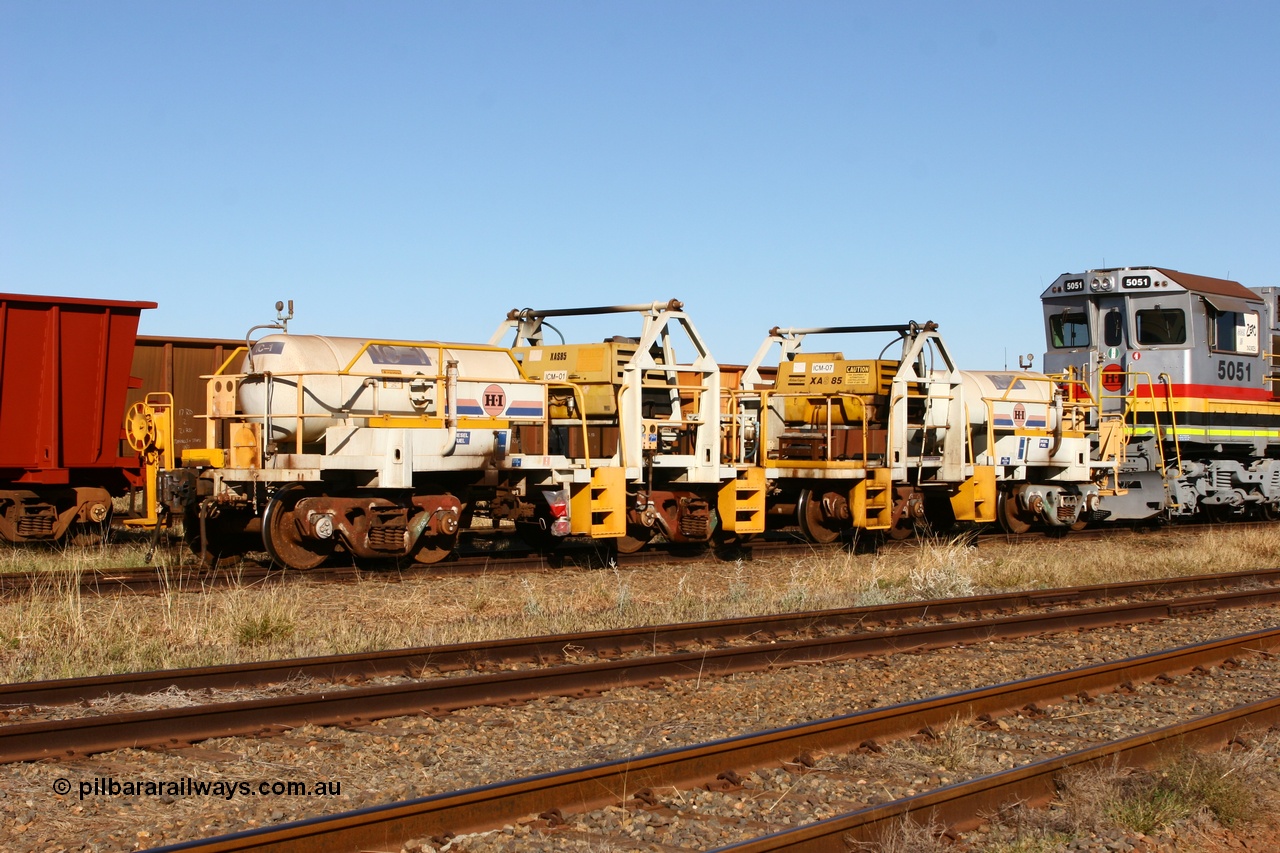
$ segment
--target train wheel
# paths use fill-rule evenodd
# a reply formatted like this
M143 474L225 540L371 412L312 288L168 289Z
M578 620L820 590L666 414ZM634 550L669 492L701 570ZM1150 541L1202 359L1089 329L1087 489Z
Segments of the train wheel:
M307 570L319 566L333 553L335 543L331 540L317 540L304 537L299 528L294 510L298 502L308 495L302 486L293 485L277 490L269 502L263 516L262 538L265 549L275 563L292 569Z
M628 525L626 534L615 540L617 552L624 554L631 554L640 551L652 540L656 532L654 528L641 525Z
M1016 497L1003 491L999 496L997 503L997 513L999 524L1004 531L1013 535L1022 535L1031 529L1031 523L1024 520L1018 513Z
M70 540L73 545L79 547L90 547L104 544L108 541L111 531L112 514L108 513L107 517L101 522L88 522L81 524L73 525Z
M440 532L434 534L424 533L419 537L406 558L403 557L396 561L403 566L409 562L420 565L430 565L441 561L453 554L457 544L460 524L452 527L452 533ZM424 510L417 513L410 519L410 527L415 528L421 525L424 532L430 520L429 511ZM460 518L470 524L470 513L465 509Z
M457 539L456 535L452 536L436 535L438 536L422 536L411 554L413 562L420 565L428 565L440 562L452 554L455 548Z
M890 539L900 541L910 538L916 534L915 524L908 522L899 521L885 531Z
M838 540L840 535L840 529L829 525L822 510L821 500L813 490L803 490L797 503L797 521L801 531L806 538L813 542L820 544L829 544Z
M899 501L895 508L893 523L885 532L890 539L898 541L905 540L914 536L918 535L922 522L917 522L909 510L911 503L910 499Z
M910 488L904 488L895 500L892 517L892 525L884 532L890 539L898 541L921 535L927 526L922 516L918 515L919 502L923 500L920 495L912 492Z
M1237 508L1229 505L1208 505L1203 508L1203 512L1208 521L1215 524L1230 524L1238 521L1243 517L1243 513Z

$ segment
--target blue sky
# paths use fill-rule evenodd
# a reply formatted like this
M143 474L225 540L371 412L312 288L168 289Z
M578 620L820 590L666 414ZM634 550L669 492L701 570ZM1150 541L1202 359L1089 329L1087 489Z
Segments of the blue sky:
M156 300L141 324L143 333L232 338L273 317L275 299L295 299L293 332L484 341L509 308L582 306L681 298L721 362L746 361L769 327L937 320L963 367L994 368L1043 347L1037 294L1060 272L1147 263L1264 286L1279 285L1280 4L1257 2L958 3L698 2L79 2L0 0L0 291ZM635 332L630 318L605 334Z

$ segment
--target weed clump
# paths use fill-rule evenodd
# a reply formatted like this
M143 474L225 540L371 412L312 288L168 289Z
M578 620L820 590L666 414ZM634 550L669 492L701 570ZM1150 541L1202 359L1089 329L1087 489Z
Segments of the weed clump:
M1103 802L1106 817L1123 828L1136 832L1151 833L1180 821L1189 820L1202 823L1211 819L1226 827L1236 826L1258 810L1258 789L1254 783L1257 766L1248 752L1220 752L1209 754L1187 753L1158 771L1114 775L1104 790L1107 795Z
M1019 809L993 825L987 834L983 853L1020 853L1024 851L1057 850L1072 839L1112 830L1151 836L1177 827L1180 837L1186 829L1205 831L1218 827L1236 827L1263 811L1264 776L1269 772L1265 750L1260 745L1252 749L1203 754L1187 751L1151 771L1115 765L1072 773L1059 780L1059 798L1047 809Z
M242 618L235 627L236 642L243 647L263 646L282 641L293 636L296 626L290 618L275 613L265 612Z

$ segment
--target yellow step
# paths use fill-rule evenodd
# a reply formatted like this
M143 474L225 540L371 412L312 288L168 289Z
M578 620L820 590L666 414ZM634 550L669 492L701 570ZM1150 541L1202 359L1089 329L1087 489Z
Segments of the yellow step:
M868 477L858 482L852 490L852 521L856 528L875 530L887 529L892 526L893 503L892 472L887 468L877 468L868 470Z
M765 529L765 508L766 474L765 469L753 467L739 470L735 479L725 482L719 490L717 508L721 527L727 532L741 534L763 533Z
M593 471L590 483L575 483L570 485L570 524L572 533L589 535L594 538L612 538L625 535L627 506L625 470L621 468L603 467Z
M996 519L997 492L995 470L994 466L975 466L973 476L961 483L956 492L951 497L952 510L956 520L983 523L993 523Z

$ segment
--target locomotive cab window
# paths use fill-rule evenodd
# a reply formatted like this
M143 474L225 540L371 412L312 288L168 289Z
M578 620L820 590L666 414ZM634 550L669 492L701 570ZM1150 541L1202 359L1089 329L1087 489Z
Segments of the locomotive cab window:
M1257 313L1251 312L1217 311L1212 308L1209 312L1209 328L1210 348L1215 351L1256 355L1259 351L1259 321Z
M1154 308L1137 311L1135 315L1137 340L1138 344L1146 346L1174 345L1186 343L1187 337L1185 312L1180 309L1166 309Z
M1104 316L1103 330L1104 334L1104 344L1109 347L1123 346L1123 314L1118 308L1112 308Z
M1065 312L1050 316L1050 324L1052 345L1056 348L1088 347L1090 343L1090 339L1087 319L1085 313L1071 313Z

